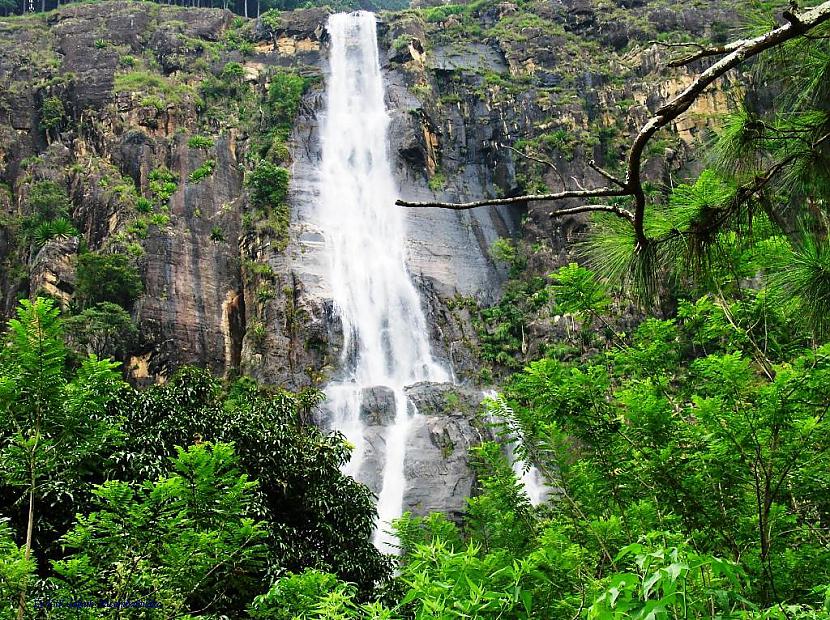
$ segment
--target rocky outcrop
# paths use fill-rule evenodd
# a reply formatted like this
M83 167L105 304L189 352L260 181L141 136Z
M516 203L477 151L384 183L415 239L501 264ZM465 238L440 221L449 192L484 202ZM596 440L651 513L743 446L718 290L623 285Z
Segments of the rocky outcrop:
M407 388L406 393L413 407L405 467L407 486L404 493L404 508L422 516L437 511L459 519L466 507L466 500L474 492L474 481L469 462L470 448L482 441L494 438L491 431L476 415L484 394L479 391L450 384L431 384L421 383Z
M29 287L35 294L48 296L58 301L63 308L68 306L74 289L75 273L74 260L80 244L79 239L75 236L64 239L58 239L47 241L36 255L32 263L29 278Z

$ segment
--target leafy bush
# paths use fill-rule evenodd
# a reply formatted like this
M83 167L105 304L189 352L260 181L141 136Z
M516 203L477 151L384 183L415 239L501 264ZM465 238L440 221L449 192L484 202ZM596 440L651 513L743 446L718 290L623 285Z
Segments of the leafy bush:
M177 190L178 177L165 167L162 166L151 171L149 175L149 190L157 204L163 205L167 203L169 199Z
M258 589L267 557L266 524L254 518L258 486L240 471L232 445L220 443L201 443L187 448L176 446L176 456L162 477L142 485L112 480L97 486L93 491L99 509L87 515L80 515L74 527L61 539L68 552L65 558L54 563L58 597L67 600L102 600L117 593L119 600L143 601L149 598L169 614L179 615L189 610L239 612L237 600L249 600ZM124 572L125 564L132 568Z
M64 121L66 113L62 100L59 97L53 96L44 99L41 105L41 119L40 123L42 128L48 131L60 128Z
M244 77L244 69L240 63L234 62L228 62L223 68L219 77L224 80L239 81Z
M50 221L43 221L36 226L32 233L32 244L34 248L40 248L48 241L55 239L60 240L79 235L77 230L67 218L60 217Z
M67 341L73 348L84 353L93 354L100 358L111 357L122 359L130 352L138 337L138 330L130 315L119 305L107 301L96 304L77 315L65 319L63 323Z
M24 200L24 206L29 213L40 220L46 220L50 221L60 217L68 218L71 210L71 204L65 190L53 181L37 181L30 186Z
M143 284L141 278L136 269L125 256L116 254L85 253L78 258L76 274L75 297L80 307L86 308L105 302L116 304L126 309L131 308L136 299L143 293Z
M115 458L118 468L130 479L154 479L165 471L167 455L177 446L190 444L195 436L210 441L234 443L241 470L259 482L260 512L270 531L268 560L271 570L301 570L311 567L333 570L344 579L358 584L365 593L385 574L387 563L371 543L375 515L372 494L367 488L342 474L340 468L348 457L349 450L340 434L325 433L312 425L303 425L302 421L320 401L321 394L315 390L307 390L296 395L280 390L272 392L258 389L250 380L239 382L223 397L220 384L207 372L195 369L183 369L165 385L134 393L124 405L125 429L129 437L123 451Z
M200 135L192 135L188 140L188 147L192 149L207 149L211 148L214 144L213 140L208 137Z
M193 183L197 183L206 177L212 175L216 165L216 160L208 159L201 165L194 170L189 176L189 181Z
M433 7L424 10L424 16L427 22L436 23L446 21L450 16L463 14L465 10L465 5L447 4L439 6Z
M284 203L287 197L289 182L289 173L287 169L265 161L260 161L246 179L246 184L249 188L251 193L251 203L254 208L268 209L276 207Z

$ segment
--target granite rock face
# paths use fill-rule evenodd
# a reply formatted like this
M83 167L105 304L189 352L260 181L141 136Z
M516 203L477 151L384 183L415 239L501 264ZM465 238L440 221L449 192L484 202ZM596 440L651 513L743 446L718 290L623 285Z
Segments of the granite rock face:
M469 450L474 445L493 438L489 430L475 415L484 396L481 391L449 384L420 383L407 388L406 392L414 411L405 461L407 484L404 495L404 509L420 515L438 511L459 519L466 508L466 500L474 492L474 480L469 463Z

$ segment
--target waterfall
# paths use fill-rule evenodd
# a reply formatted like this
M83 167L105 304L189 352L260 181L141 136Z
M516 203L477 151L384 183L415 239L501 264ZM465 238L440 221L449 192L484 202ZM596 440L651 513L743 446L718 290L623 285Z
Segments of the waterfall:
M327 28L330 36L330 68L327 81L325 113L321 126L321 144L319 222L328 253L328 276L335 306L341 320L344 340L341 379L328 385L325 389L333 427L342 432L355 447L346 472L362 479L366 452L365 422L360 417L363 396L367 388L385 387L394 396L394 417L384 430L384 451L379 474L378 519L374 543L384 551L394 552L394 540L388 534L389 521L401 515L405 483L404 466L409 422L415 410L406 399L404 387L421 381L440 382L451 380L448 372L433 357L429 343L427 322L404 259L406 234L403 210L394 205L397 194L387 148L388 116L384 101L384 86L379 63L374 13L362 11L329 16Z

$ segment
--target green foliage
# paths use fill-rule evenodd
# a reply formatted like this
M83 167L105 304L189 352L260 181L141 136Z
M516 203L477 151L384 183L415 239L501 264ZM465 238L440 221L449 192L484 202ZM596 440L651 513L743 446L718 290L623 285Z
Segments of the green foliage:
M226 241L226 237L224 232L222 228L218 225L214 225L211 229L210 236L210 240L217 243L221 243Z
M281 23L280 12L275 9L269 9L261 14L259 18L260 22L266 30L271 36L274 36L279 28Z
M448 4L428 8L424 12L424 17L427 22L442 22L452 15L458 15L463 13L465 9L464 5Z
M272 237L274 246L279 251L283 251L289 242L288 229L290 222L290 208L286 202L289 182L289 172L284 168L262 159L246 178L246 184L249 189L251 206L259 211L260 231Z
M66 239L79 234L77 230L68 219L60 217L50 221L41 221L31 232L32 245L36 248L41 248L46 242L54 239L59 240Z
M126 256L115 254L86 253L78 257L76 272L75 298L80 307L85 308L104 302L110 302L128 310L143 291L143 284L139 273Z
M251 203L254 208L269 209L284 203L287 197L289 180L289 170L266 161L260 161L246 179L246 183L251 193Z
M262 137L257 149L260 156L274 162L280 162L288 159L288 150L286 146L286 142L291 132L294 120L299 110L302 96L309 84L309 80L289 70L279 69L271 74L266 103L266 108L268 116L268 130Z
M446 183L446 178L441 172L437 172L429 179L428 184L429 188L434 192L438 192L442 190Z
M103 302L88 308L79 314L65 319L63 324L67 341L76 350L95 355L100 358L110 357L122 359L130 352L138 337L138 330L130 315L119 304Z
M228 62L223 68L220 74L220 79L228 81L241 81L244 77L244 69L240 63L234 62Z
M176 446L187 445L196 437L211 441L233 443L241 470L259 483L259 513L268 526L268 564L271 574L281 569L299 571L309 567L335 572L343 579L357 584L366 593L386 572L388 565L370 541L375 513L371 491L341 473L340 468L348 457L349 450L340 434L325 434L314 426L302 424L321 397L319 392L308 390L296 395L280 390L273 393L259 390L248 381L240 381L224 396L219 385L207 372L185 368L166 384L131 394L122 407L127 442L114 460L122 476L134 480L154 479L165 471L166 457Z
M344 617L352 617L356 610L353 600L355 594L354 590L331 574L309 569L300 574L289 574L279 579L267 593L255 599L251 608L251 617L272 620L296 620L301 619L343 617L330 615L333 602L338 607L337 611L341 614L345 612L351 614Z
M41 105L41 118L40 123L42 128L48 132L54 129L59 129L65 120L66 112L62 101L59 97L53 96L44 99Z
M609 578L607 590L598 596L588 611L587 620L615 620L619 618L675 617L694 618L731 617L744 608L745 601L735 594L742 589L740 569L732 563L710 556L696 553L685 545L678 547L647 546L636 543L624 548L617 557L617 561L633 557L636 572L616 574Z
M154 205L152 201L144 197L139 197L136 202L136 210L140 213L145 214L150 213L154 209Z
M148 186L151 195L158 205L165 205L169 199L177 190L178 177L165 167L162 166L151 171L148 177L149 181Z
M735 557L740 548L741 568L749 576L751 587L730 587L766 606L775 594L809 602L809 590L830 580L821 543L809 533L821 518L823 508L809 517L795 506L825 506L828 498L813 485L803 486L809 476L826 477L814 467L829 455L820 437L827 422L822 409L830 394L821 384L830 360L828 348L799 348L800 336L791 345L771 314L765 330L775 330L780 341L764 340L763 330L756 331L754 312L762 297L726 305L704 298L680 308L680 321L648 319L611 354L571 364L545 359L534 362L512 379L501 415L514 415L513 430L526 441L519 455L547 466L549 474L580 508L578 512L562 507L581 526L593 531L612 558L622 542L634 543L652 527L665 528L668 523L702 556ZM592 307L581 276L559 284L576 307ZM589 518L609 518L609 511L622 530L610 540ZM637 605L640 580L625 579L627 602ZM645 505L660 509L644 519Z
M231 445L205 443L177 449L168 472L155 481L138 486L114 480L103 483L93 490L99 509L79 519L61 541L68 551L65 558L54 563L58 598L95 601L112 598L155 603L166 617L197 611L201 613L239 613L236 601L249 599L257 590L266 564L266 524L255 519L256 484L240 471Z
M782 269L770 278L770 287L780 304L795 304L795 309L816 335L826 337L830 331L830 251L826 239L818 239L813 235L806 232L797 243L788 248L789 254L781 261Z
M24 200L24 206L27 212L40 221L50 221L60 217L68 218L72 206L65 190L57 184L51 181L37 181L30 186Z
M18 546L15 542L13 532L7 523L0 521L0 602L0 608L6 616L10 617L11 611L7 605L12 601L34 581L36 565L34 559L26 557L25 549Z
M164 105L179 104L187 97L192 95L192 89L188 86L163 75L140 69L134 69L126 73L116 74L114 82L114 93L141 93L146 96L156 97Z
M594 276L593 272L574 263L572 263L550 275L555 284L551 287L552 298L559 312L577 315L582 318L599 315L609 308L611 300L606 289Z
M132 390L119 379L114 363L90 356L69 362L57 309L50 300L23 301L0 354L0 519L11 518L12 531L0 520L0 593L16 606L21 594L44 593L53 600L129 600L148 604L139 617L241 617L257 595L266 592L275 576L310 568L335 573L340 580L336 595L327 596L322 617L343 605L373 614L383 606L359 604L389 572L389 563L370 542L375 516L372 492L340 473L350 451L341 435L324 433L306 421L323 396L311 388L298 394L259 388L248 378L224 387L207 372L185 368L163 385L143 391ZM67 321L70 333L85 329L90 337L122 329L129 318L117 305L100 304ZM50 618L78 617L78 610L58 607L49 610ZM100 610L81 610L81 617L94 617ZM35 560L42 567L39 579L34 576Z
M214 141L210 138L205 136L199 135L194 135L189 138L187 143L189 148L194 149L208 149L213 147Z
M90 356L82 360L78 368L70 375L66 370L67 351L63 343L57 309L51 300L38 298L33 302L22 300L15 319L10 320L4 346L0 356L0 494L9 500L2 510L14 518L17 530L26 533L23 565L18 553L12 553L14 563L9 566L9 579L16 575L21 597L25 596L27 586L25 572L31 569L28 560L31 551L42 558L53 551L55 534L72 515L71 506L84 497L84 483L118 437L116 420L108 409L124 387L116 373L117 364Z
M207 159L203 164L198 167L189 175L188 180L192 183L197 183L206 177L212 175L216 165L216 161L212 159Z

